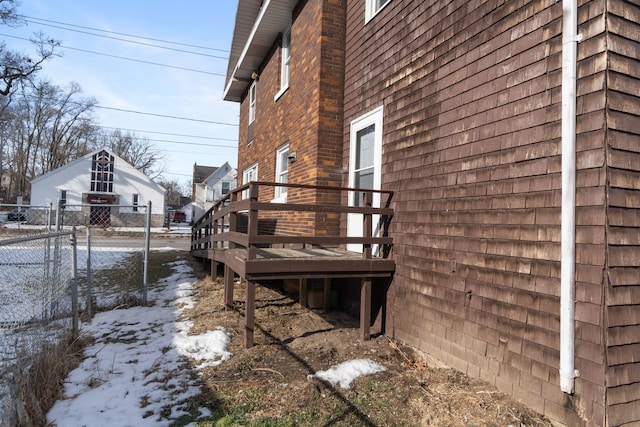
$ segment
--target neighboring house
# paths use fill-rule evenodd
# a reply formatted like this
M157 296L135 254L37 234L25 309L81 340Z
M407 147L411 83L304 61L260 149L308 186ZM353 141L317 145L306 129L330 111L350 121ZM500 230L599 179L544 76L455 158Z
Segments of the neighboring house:
M194 163L193 184L193 202L188 205L190 209L188 215L192 220L196 220L212 207L214 203L219 200L231 190L235 189L236 185L237 170L226 163L220 167L201 166Z
M302 2L295 0L276 0L265 2L250 0L239 0L224 96L225 100L241 102L238 159L239 185L253 181L340 186L342 182L342 107L344 68L344 43L345 1L313 0ZM262 201L287 202L287 187L275 187L272 194L261 194ZM324 232L337 233L339 224L335 218L324 218L315 222L325 224ZM321 194L307 195L309 203L316 203ZM278 227L287 228L286 219L280 219ZM324 200L326 204L340 201Z
M40 176L31 181L31 205L45 205L52 203L55 211L60 199L65 205L65 216L74 212L82 213L88 217L90 225L107 226L111 225L144 226L147 202L152 202L151 216L152 226L162 226L164 217L165 204L164 197L166 190L118 156L106 149L99 149L46 174Z
M325 183L394 191L392 231L396 272L387 294L386 333L435 357L471 376L481 378L547 416L568 425L631 425L640 422L640 177L640 7L632 2L587 0L580 3L534 0L516 2L451 0L258 1L240 0L224 97L241 103L238 167L243 180L273 181L312 184ZM577 16L579 37L571 30L571 16ZM282 163L286 151L296 162ZM577 84L570 78L576 65ZM577 61L571 61L573 48L577 49Z

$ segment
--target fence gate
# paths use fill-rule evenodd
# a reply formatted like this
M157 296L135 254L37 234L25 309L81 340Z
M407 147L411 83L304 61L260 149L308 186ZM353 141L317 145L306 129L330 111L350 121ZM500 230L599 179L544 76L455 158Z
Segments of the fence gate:
M149 251L151 202L146 206L118 205L104 203L71 205L59 203L56 218L56 229L65 229L69 227L76 227L78 235L78 254L79 288L81 306L91 315L95 310L147 302L147 272Z

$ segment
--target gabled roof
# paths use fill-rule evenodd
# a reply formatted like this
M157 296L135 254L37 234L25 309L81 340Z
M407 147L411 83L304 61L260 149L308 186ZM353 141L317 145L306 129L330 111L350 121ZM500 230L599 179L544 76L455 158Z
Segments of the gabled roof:
M243 95L252 80L251 76L253 72L257 71L278 35L291 23L292 12L299 0L239 0L234 31L223 96L224 100L240 102Z
M206 181L213 178L217 178L218 180L224 178L224 176L226 176L229 171L233 171L234 169L227 163L229 162L225 162L223 165L216 169L212 174L208 176L205 180Z
M194 164L193 177L193 183L196 184L204 182L206 179L218 169L218 167L207 166L203 166Z
M140 171L135 168L129 163L116 154L108 148L100 148L89 153L60 167L35 178L30 182L33 184L57 174L65 170L72 168L86 160L90 160L97 153L101 151L105 151L114 156L118 161L120 163L128 166L131 172L145 178L147 180L152 184L157 187L159 192L165 193L166 189L157 183Z

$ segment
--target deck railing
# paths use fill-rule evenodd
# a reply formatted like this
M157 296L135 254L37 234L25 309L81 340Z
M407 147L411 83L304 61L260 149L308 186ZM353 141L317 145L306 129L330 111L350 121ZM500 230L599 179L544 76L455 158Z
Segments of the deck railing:
M226 195L193 224L191 250L195 256L206 258L210 250L227 249L241 247L247 249L247 260L254 259L260 247L285 247L289 245L333 247L345 247L349 245L361 245L363 258L390 257L392 241L388 234L390 222L393 216L391 205L393 192L367 189L262 182L254 181L237 188ZM346 215L358 214L350 220L362 221L362 230L360 235L348 235ZM287 194L285 203L266 201L261 195L275 193L276 189ZM350 206L349 200L358 200L359 206Z

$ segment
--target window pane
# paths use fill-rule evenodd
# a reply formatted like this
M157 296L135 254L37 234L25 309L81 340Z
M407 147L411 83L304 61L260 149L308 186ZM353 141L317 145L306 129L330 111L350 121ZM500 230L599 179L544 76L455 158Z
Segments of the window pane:
M373 166L374 152L375 125L373 124L357 132L356 139L356 150L355 169L358 170L364 168Z
M374 172L373 168L369 168L355 173L354 180L354 184L355 188L373 189ZM363 206L363 194L360 192L355 192L354 196L354 206Z

